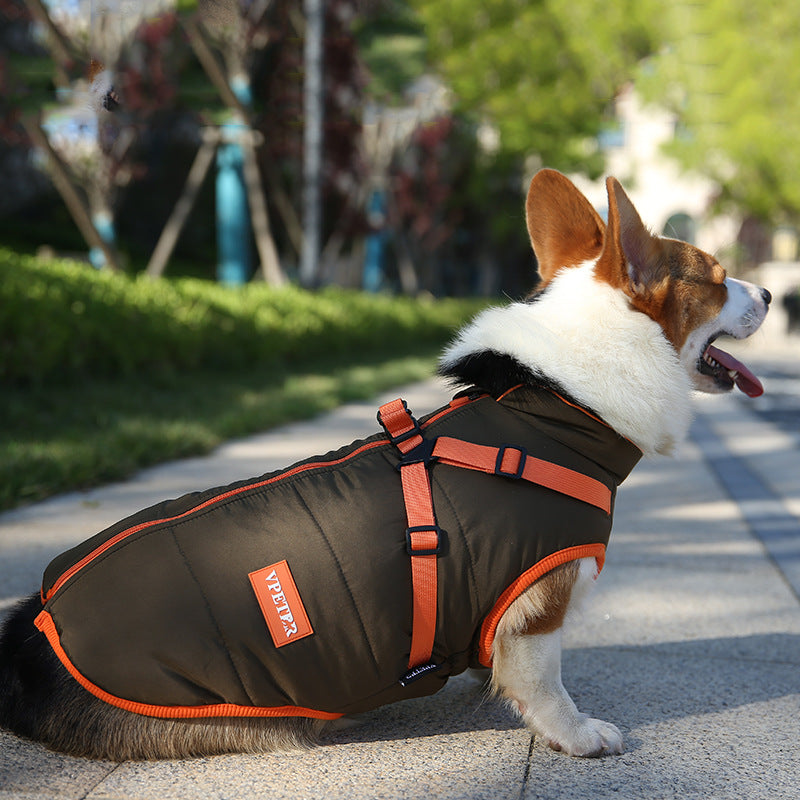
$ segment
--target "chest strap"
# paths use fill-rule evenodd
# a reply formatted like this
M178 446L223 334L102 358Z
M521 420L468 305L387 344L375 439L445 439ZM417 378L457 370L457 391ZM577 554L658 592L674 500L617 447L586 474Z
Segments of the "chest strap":
M437 609L437 559L442 543L442 532L436 522L428 468L434 462L480 471L512 479L522 479L569 496L594 506L609 514L611 510L611 491L599 481L568 468L528 455L525 449L509 445L498 447L480 445L449 437L425 438L422 430L401 398L381 406L378 412L378 420L403 456L399 465L408 525L406 532L406 548L411 560L413 604L412 609L412 640L408 667L410 671L400 683L408 682L425 673L431 657L435 636Z

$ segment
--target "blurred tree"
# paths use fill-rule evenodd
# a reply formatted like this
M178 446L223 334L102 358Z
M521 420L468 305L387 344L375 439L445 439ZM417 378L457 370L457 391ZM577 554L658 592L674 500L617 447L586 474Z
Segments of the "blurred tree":
M53 96L53 64L46 51L30 34L31 16L22 0L0 0L0 185L4 186L0 199L0 216L35 201L50 191L49 181L33 164L30 158L28 138L19 123L22 105L30 104L32 97Z
M303 113L302 93L304 17L298 0L157 0L166 10L146 16L109 58L98 35L90 33L91 21L100 19L99 9L117 5L138 22L145 4L110 0L84 0L68 3L51 0L0 0L0 177L28 159L29 139L18 120L24 115L47 118L68 100L90 121L90 132L97 130L95 171L74 169L69 176L85 196L99 185L106 205L112 206L124 248L140 257L150 252L178 196L200 138L200 128L226 121L233 103L213 80L193 45L202 37L208 53L234 89L249 81L252 100L247 115L263 141L257 155L269 202L276 242L290 265L303 239L298 212L301 196ZM326 264L330 269L364 229L364 211L359 192L365 169L360 141L364 74L352 32L357 0L327 0L326 5L326 93L324 181ZM183 256L206 264L213 247L213 185L201 192L192 222L181 237ZM112 113L90 107L87 77L91 58L97 56L114 72L114 86L122 102ZM7 203L12 213L21 206L21 197ZM35 170L30 170L44 187L48 182ZM39 14L35 25L30 9L35 7ZM118 33L120 25L111 24L107 30Z
M389 219L395 231L401 282L405 283L404 290L413 293L423 287L430 291L442 291L436 284L438 276L434 259L439 260L442 247L454 234L460 210L451 203L458 179L471 148L454 148L454 120L448 116L443 116L417 128L414 132L408 146L398 153L391 172L393 192L389 199Z
M732 207L740 212L771 223L800 221L800 110L800 59L796 48L800 35L800 16L796 3L774 0L753 3L749 0L710 0L706 4L682 0L671 5L665 21L670 31L670 46L645 64L638 84L646 98L665 104L679 116L678 135L668 150L686 166L712 178L721 185L719 207Z
M416 80L424 74L427 67L425 33L423 24L407 0L359 0L358 7L359 14L353 25L359 48L359 54L368 72L368 81L365 90L371 100L390 106L403 104L405 90Z
M361 153L361 117L365 79L353 29L356 0L327 0L325 4L325 31L323 47L325 94L322 185L323 219L323 249L317 283L340 282L337 267L347 246L364 231L364 191L366 166ZM257 111L256 123L265 138L261 166L267 178L269 197L283 223L284 231L276 231L276 237L284 248L299 255L302 235L299 212L302 196L303 120L303 39L305 32L302 4L294 0L272 0L269 6L268 29L270 46L263 49L251 72Z
M521 156L536 155L542 163L565 170L579 170L595 175L602 171L603 159L594 138L602 128L610 101L623 83L631 77L635 63L655 50L658 39L656 0L619 0L613 4L596 0L490 0L411 0L427 30L430 59L454 91L456 108L496 127L501 151Z
M388 216L391 227L391 242L401 288L409 294L422 290L438 295L495 295L503 293L516 297L528 293L535 282L535 265L524 221L524 190L519 159L502 153L486 153L479 130L461 115L443 114L420 125L414 130L405 146L397 149L389 168Z

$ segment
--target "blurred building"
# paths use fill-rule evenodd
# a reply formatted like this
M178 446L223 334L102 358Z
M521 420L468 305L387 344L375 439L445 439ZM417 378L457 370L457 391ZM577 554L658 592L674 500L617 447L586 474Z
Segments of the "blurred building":
M774 231L757 220L734 214L712 215L712 206L719 188L713 180L684 171L678 163L663 153L663 145L679 134L676 116L654 105L644 105L632 86L627 86L616 99L616 125L600 137L598 143L606 157L606 174L615 176L623 185L647 226L658 234L687 241L716 256L728 269L749 272L747 277L769 288L776 300L758 338L774 343L787 342L786 334L791 326L785 297L800 296L800 267L797 231L783 226ZM590 181L582 175L570 176L605 219L607 212L607 197L604 180Z
M685 172L678 163L663 153L662 146L676 136L677 120L672 113L653 105L644 105L633 87L629 85L621 91L616 100L616 126L599 137L599 145L606 155L606 174L615 176L622 184L646 224L656 233L688 241L708 252L718 253L736 243L742 220L730 215L711 216L710 209L719 187L710 179ZM607 211L607 199L604 180L593 182L581 176L574 176L573 180L605 219Z

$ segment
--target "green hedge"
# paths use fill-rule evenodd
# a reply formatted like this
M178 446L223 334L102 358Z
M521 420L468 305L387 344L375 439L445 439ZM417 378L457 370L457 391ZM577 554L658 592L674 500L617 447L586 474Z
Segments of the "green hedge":
M77 382L88 376L107 378L142 374L172 376L193 368L244 370L250 365L296 365L322 356L349 353L402 353L420 345L441 343L480 306L479 301L449 300L426 301L370 295L337 289L309 292L293 287L277 289L256 283L232 290L207 281L136 278L94 270L67 260L44 261L0 248L0 379L7 385L48 385Z

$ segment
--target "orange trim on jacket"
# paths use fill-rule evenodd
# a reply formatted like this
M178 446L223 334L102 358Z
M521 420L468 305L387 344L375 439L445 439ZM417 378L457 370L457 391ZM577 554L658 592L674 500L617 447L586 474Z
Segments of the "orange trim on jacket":
M62 586L82 569L105 552L130 536L148 528L161 524L176 521L235 496L251 490L261 488L309 470L335 466L371 449L387 445L386 438L363 445L343 458L325 462L312 462L281 473L265 480L245 485L213 497L198 505L178 515L149 521L122 531L105 542L64 572L52 585L47 593L40 593L43 604L49 601ZM462 397L454 398L446 407L426 420L420 427L424 428L451 412L475 400L487 396L483 394L476 398Z
M614 490L641 455L604 425L582 426L585 417L548 391L534 396L528 391L501 404L486 395L457 398L419 423L441 447L431 478L436 515L444 533L440 556L414 555L414 521L408 521L397 471L399 452L381 435L249 481L160 504L114 526L54 560L46 577L48 605L35 622L70 675L100 700L134 713L167 718L304 716L328 720L434 691L468 666L490 665L497 625L510 604L546 572L571 560L593 556L601 568L611 524ZM314 632L285 647L275 648L248 576L259 569L287 560ZM413 675L405 674L412 648L413 559L437 558L437 632L429 662ZM541 452L565 474L581 474L603 484L603 501L576 503L568 495L539 486L524 474L522 455ZM472 441L468 459L448 445L463 436Z
M196 706L168 706L147 704L123 699L108 693L82 675L72 663L61 645L58 632L51 616L47 611L41 611L33 623L47 638L56 655L75 680L85 689L100 700L129 712L162 718L183 719L206 717L270 717L301 716L324 720L332 720L340 718L344 714L327 712L295 706L264 707L237 705L231 703Z
M605 559L605 546L599 543L571 547L552 554L526 571L505 590L483 622L479 641L478 658L480 664L485 667L492 667L492 649L497 627L501 618L515 600L537 580L556 567L581 558L593 557L597 560L598 573L602 570Z
M180 514L166 518L153 520L134 526L119 533L105 542L63 573L53 584L47 594L42 596L43 603L48 602L64 584L82 569L105 552L130 536L148 528L165 523L176 521L230 498L251 490L264 487L310 469L331 466L341 463L363 452L385 445L386 441L377 441L365 445L343 458L327 462L316 462L300 466L271 478L243 486L216 496Z
M245 717L273 717L300 716L324 720L340 719L344 714L327 712L296 706L262 707L229 704L220 704L196 706L169 706L140 703L117 697L105 691L82 675L72 663L61 645L55 624L49 613L43 610L36 618L34 624L47 638L54 652L63 665L81 686L102 701L130 712L163 718L195 718L228 716ZM497 627L501 618L515 600L537 580L558 566L580 558L593 557L597 560L598 574L603 568L605 557L605 547L600 544L573 547L557 552L539 562L524 573L505 590L482 624L479 642L478 659L481 665L488 668L492 667L492 649Z

